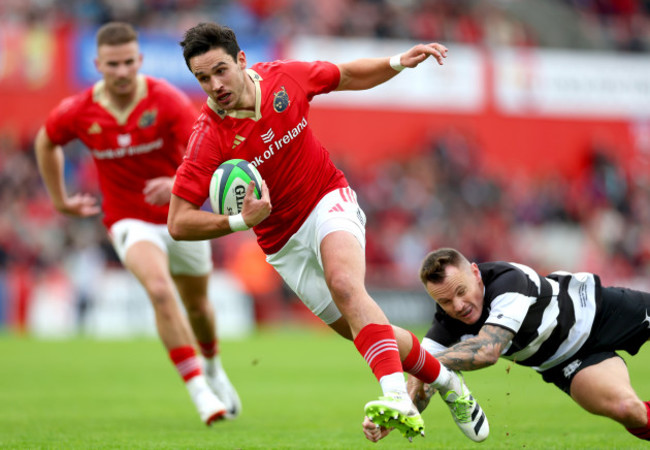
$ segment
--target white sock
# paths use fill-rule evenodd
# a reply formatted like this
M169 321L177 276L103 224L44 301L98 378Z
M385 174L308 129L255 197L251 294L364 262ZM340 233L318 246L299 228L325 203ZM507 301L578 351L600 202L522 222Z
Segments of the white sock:
M403 372L398 372L381 377L379 381L384 395L391 393L398 393L407 394L406 384Z
M440 390L445 392L455 388L454 383L454 377L452 372L443 365L441 364L440 368L440 372L437 378L430 384L434 387Z
M214 357L210 358L205 358L205 369L206 373L210 376L214 376L219 372L223 370L221 361L219 355L215 355Z
M192 398L195 399L198 395L206 390L210 390L204 375L197 375L192 378L186 382L186 386Z

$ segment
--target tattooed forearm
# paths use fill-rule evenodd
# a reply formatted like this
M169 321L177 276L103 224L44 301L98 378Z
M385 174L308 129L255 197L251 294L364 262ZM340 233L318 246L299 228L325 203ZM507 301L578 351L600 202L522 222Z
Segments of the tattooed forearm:
M435 355L438 360L449 369L465 371L478 369L489 366L495 363L500 355L503 348L511 341L514 336L512 332L501 327L489 325L485 325L480 331L478 336L459 343L442 352Z

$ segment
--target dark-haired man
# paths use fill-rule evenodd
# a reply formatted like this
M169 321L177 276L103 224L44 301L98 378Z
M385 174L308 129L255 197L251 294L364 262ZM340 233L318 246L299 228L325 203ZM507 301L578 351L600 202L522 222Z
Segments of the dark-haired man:
M253 228L267 259L312 312L342 336L351 339L378 379L384 396L366 405L365 411L378 427L397 427L407 438L424 433L423 420L407 394L403 371L412 373L426 382L456 393L448 398L451 409L462 400L470 401L472 410L481 411L459 376L443 367L420 347L418 339L406 330L391 326L385 315L365 289L365 216L343 173L334 166L327 151L312 132L308 121L309 103L314 96L337 90L362 90L371 88L392 78L406 67L413 68L431 56L441 65L448 49L437 43L421 44L391 58L365 58L346 63L279 61L255 64L248 69L245 53L240 49L234 32L227 27L212 23L202 23L188 30L181 44L186 64L208 96L191 138L183 163L177 172L170 208L168 224L172 236L177 239L210 239ZM255 165L264 179L261 199L255 198L251 187L245 198L241 213L231 217L199 210L208 195L211 176L220 163L233 158L245 159ZM480 428L465 416L453 415L458 425L473 440L483 440L488 434L487 422Z
M553 383L588 412L614 419L639 439L650 440L650 402L641 400L632 387L625 362L616 352L622 349L634 356L650 337L650 294L621 287L602 287L598 276L590 273L571 273L560 271L543 276L524 264L504 262L471 263L456 249L442 248L428 254L421 267L420 276L427 292L437 302L437 311L431 327L421 345L448 367L455 370L475 370L495 364L500 356L538 371L546 382ZM413 379L409 381L411 393L419 400L427 400L420 381Z

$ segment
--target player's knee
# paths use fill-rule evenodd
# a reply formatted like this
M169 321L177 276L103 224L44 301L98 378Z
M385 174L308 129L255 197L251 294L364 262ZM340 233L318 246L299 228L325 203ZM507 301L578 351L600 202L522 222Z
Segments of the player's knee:
M328 274L327 279L327 283L334 299L338 302L349 302L354 296L359 289L356 282L350 274L342 270L337 270Z
M159 278L146 282L144 287L153 306L156 310L163 309L168 306L171 302L176 301L173 292L170 288L169 283L165 282L165 280Z
M643 402L639 399L633 396L627 396L613 402L610 409L610 417L614 420L629 428L635 428L645 426L647 423L647 411Z

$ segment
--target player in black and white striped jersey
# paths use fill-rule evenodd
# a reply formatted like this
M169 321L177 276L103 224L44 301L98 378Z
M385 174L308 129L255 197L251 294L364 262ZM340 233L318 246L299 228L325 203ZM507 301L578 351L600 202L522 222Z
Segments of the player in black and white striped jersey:
M608 417L622 424L631 433L641 439L650 440L650 402L643 402L632 389L626 364L616 351L624 350L633 356L650 337L650 294L624 288L602 287L598 276L590 273L555 272L543 277L526 265L505 262L471 263L456 249L443 248L430 253L422 264L420 276L428 293L437 302L437 312L422 345L448 368L455 370L475 370L495 364L500 356L531 367L540 373L545 381L553 383L569 395L582 407L591 413ZM428 400L421 382L414 379L409 381L409 391L417 403Z

